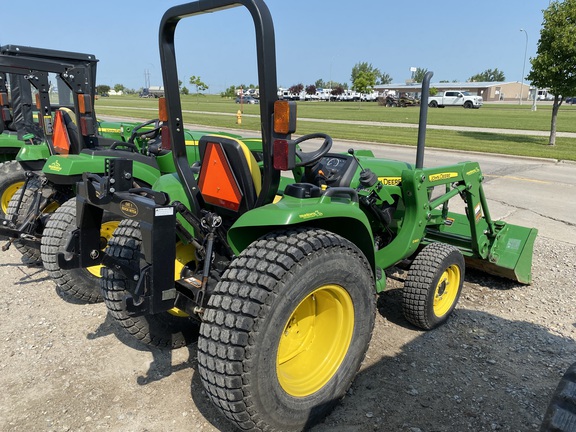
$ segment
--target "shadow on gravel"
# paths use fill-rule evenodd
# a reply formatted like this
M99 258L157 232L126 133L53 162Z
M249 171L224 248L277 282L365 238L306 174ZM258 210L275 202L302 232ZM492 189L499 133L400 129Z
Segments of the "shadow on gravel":
M397 355L383 357L358 374L348 394L324 423L315 427L314 431L353 430L411 431L519 431L538 430L551 395L564 371L576 356L576 345L574 340L551 334L545 327L522 321L512 321L490 314L478 311L457 309L447 324L428 332L422 331L415 339L404 345ZM374 346L386 345L386 333L375 333L372 337L380 339ZM379 353L374 347L368 352L372 362ZM397 306L387 303L386 308Z

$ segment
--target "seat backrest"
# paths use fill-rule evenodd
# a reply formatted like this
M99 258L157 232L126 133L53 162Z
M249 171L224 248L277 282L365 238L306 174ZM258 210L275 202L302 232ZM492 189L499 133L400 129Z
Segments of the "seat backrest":
M198 183L201 194L206 203L223 210L227 213L239 215L253 208L261 188L261 176L260 169L256 160L246 145L239 140L222 136L211 135L202 137L199 142L200 158L201 164Z

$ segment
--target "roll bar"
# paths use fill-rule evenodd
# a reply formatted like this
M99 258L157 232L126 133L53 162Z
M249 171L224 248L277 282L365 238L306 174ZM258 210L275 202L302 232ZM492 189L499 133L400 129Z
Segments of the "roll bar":
M239 6L245 6L252 16L255 28L258 66L258 80L260 92L260 108L264 166L262 188L255 205L257 207L272 201L278 189L280 172L273 168L272 157L273 138L289 138L289 136L276 134L272 129L274 104L277 97L277 83L274 27L268 7L260 0L200 0L173 7L166 11L161 21L159 33L159 46L168 117L168 124L172 141L173 154L177 172L184 184L186 193L192 205L192 211L198 213L200 209L199 200L199 190L192 171L187 160L184 133L184 126L179 92L177 68L174 43L174 35L177 24L181 19L202 14Z

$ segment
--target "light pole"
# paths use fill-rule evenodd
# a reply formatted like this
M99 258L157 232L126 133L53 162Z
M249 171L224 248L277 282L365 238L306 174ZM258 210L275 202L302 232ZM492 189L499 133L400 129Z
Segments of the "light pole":
M525 40L526 38L524 56L522 74L522 80L520 98L520 105L522 104L522 100L523 92L524 81L525 67L527 50L528 40L528 35L525 29L521 28L520 31L525 33Z

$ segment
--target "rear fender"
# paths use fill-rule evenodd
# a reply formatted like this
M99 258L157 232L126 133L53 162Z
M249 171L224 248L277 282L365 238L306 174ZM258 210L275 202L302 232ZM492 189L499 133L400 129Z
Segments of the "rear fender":
M239 254L254 241L270 232L291 227L308 226L324 229L344 237L356 245L364 254L368 260L373 270L375 270L374 241L369 222L365 214L360 208L357 202L347 199L326 197L300 199L284 196L280 201L251 210L240 217L228 231L228 241L235 254Z

